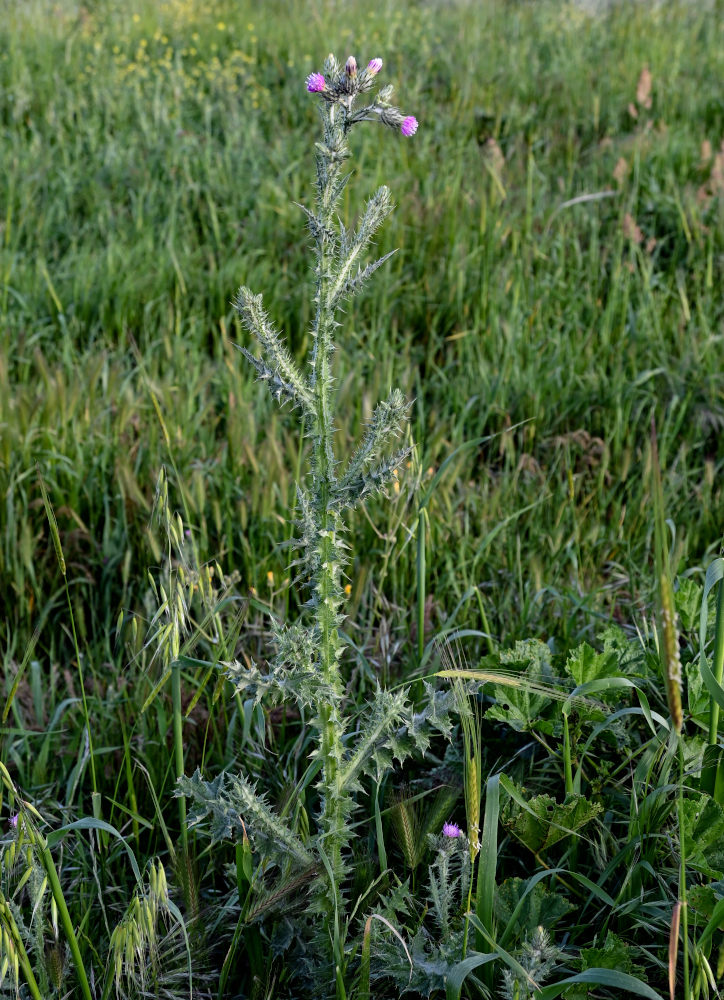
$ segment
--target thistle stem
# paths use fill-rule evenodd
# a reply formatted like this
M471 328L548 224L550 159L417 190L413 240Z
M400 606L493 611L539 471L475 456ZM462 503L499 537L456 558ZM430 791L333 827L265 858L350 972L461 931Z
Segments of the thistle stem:
M321 225L317 240L317 266L316 270L317 300L312 361L312 388L315 412L313 463L315 482L320 565L315 582L316 598L315 618L320 640L319 651L321 675L334 699L318 706L321 734L321 750L325 796L322 827L332 872L336 880L342 871L342 847L344 820L343 796L339 781L342 756L341 729L336 717L342 691L338 662L340 642L336 621L341 599L337 578L340 571L336 541L337 519L330 505L334 480L333 415L330 396L333 317L331 271L334 264L328 237L334 209L333 186L340 164L318 153L317 164L319 182L317 208ZM328 108L330 130L337 140L343 141L343 126L335 117L335 107ZM340 899L336 883L332 889L339 905Z

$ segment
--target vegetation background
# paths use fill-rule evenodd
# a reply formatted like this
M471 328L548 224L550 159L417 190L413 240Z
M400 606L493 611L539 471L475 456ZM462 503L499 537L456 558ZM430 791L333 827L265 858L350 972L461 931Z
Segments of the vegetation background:
M241 337L229 304L240 282L274 294L275 319L302 357L310 318L310 262L299 202L311 192L316 112L302 84L329 48L382 55L387 73L422 122L414 142L378 144L373 134L361 135L356 166L363 181L349 190L349 218L372 187L387 182L399 204L379 249L401 248L350 320L339 357L341 453L377 398L393 383L415 398L412 428L423 480L463 443L496 434L490 442L460 451L437 482L429 503L428 589L433 620L444 620L473 587L497 640L538 632L567 642L592 628L598 616L629 621L648 588L652 529L646 480L650 415L659 427L668 514L677 526L678 552L688 565L700 565L718 540L722 517L724 378L721 356L723 61L721 6L621 4L600 15L567 3L391 3L363 12L338 3L266 3L260 19L246 3L28 3L4 5L0 62L2 92L0 452L3 639L6 659L19 658L38 624L42 650L56 661L66 647L64 597L34 468L39 463L56 509L81 636L93 662L114 661L113 634L119 608L138 608L154 556L147 527L158 468L170 458L151 398L157 399L186 489L198 548L266 600L287 600L284 552L299 446L232 346ZM402 649L409 642L415 548L406 542L416 501L410 473L392 510L372 503L357 525L351 616L366 643L386 629ZM480 623L479 601L471 602L460 619Z
M724 298L724 9L721 3L589 6L559 2L381 2L371 6L308 0L132 0L3 0L0 21L0 630L6 693L23 673L0 754L47 804L84 795L81 706L65 588L35 470L40 469L53 504L101 757L100 784L118 792L116 764L155 680L141 634L116 629L120 612L151 618L154 597L147 572L163 561L163 545L151 517L159 469L168 466L170 504L180 508L195 551L233 584L248 617L240 643L249 656L263 650L264 610L293 614L298 604L287 567L294 483L305 449L233 346L245 340L230 303L241 282L262 293L299 359L307 351L311 310L309 246L297 201L309 201L318 121L303 82L329 51L385 60L384 74L421 126L414 139L380 143L369 128L358 139L344 222L351 222L370 190L385 182L399 205L379 239L380 252L400 248L340 330L338 448L346 454L377 400L396 384L414 401L410 431L417 450L390 503L372 500L354 523L347 636L373 678L401 680L417 663L418 530L426 524L425 638L451 623L485 632L470 658L536 635L561 654L611 621L633 627L650 617L654 584L650 422L656 418L667 515L675 525L673 565L698 578L719 547L724 516ZM211 706L209 691L192 712L186 762L228 759L233 699ZM147 767L155 740L170 743L170 692L154 702L154 723L137 723ZM130 781L125 804L113 792L110 821L145 815ZM162 766L154 778L159 796L174 780ZM187 676L185 706L199 685Z

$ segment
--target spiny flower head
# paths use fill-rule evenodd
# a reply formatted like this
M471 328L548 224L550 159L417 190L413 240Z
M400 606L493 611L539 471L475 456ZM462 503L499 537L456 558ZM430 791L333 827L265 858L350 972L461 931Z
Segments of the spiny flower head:
M463 835L460 828L457 824L445 822L442 831L444 837L453 838L457 838Z
M316 93L324 91L326 86L325 77L320 73L316 72L309 75L306 80L307 91L311 93Z
M415 134L418 128L418 120L413 116L405 116L401 110L391 104L392 85L383 86L367 106L358 110L353 108L354 101L360 96L376 88L376 77L383 65L383 60L377 56L370 60L363 71L359 72L356 58L351 54L343 65L338 62L334 55L330 54L325 61L322 72L311 73L306 79L307 92L319 94L326 104L342 106L346 130L357 123L370 120L370 114L378 115L381 123L395 130L400 130L403 136L409 137Z

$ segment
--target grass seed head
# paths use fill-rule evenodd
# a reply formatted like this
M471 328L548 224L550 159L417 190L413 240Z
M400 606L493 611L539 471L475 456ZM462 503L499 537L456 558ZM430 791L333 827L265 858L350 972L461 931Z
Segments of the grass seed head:
M405 861L408 867L412 870L416 867L416 818L413 811L413 807L403 800L396 804L393 814L393 820Z
M480 777L476 752L467 756L465 774L465 798L469 837L472 859L476 857L480 849L479 832L479 822L481 802L481 794Z

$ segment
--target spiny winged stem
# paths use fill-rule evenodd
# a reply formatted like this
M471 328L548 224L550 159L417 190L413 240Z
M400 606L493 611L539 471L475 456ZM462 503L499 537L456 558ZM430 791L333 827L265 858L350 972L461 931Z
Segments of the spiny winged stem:
M330 507L335 481L334 467L331 357L333 348L334 306L331 300L335 278L331 229L336 199L334 193L346 147L346 132L341 114L333 104L328 107L325 131L329 145L317 153L318 198L317 203L320 224L317 237L316 298L311 387L314 394L315 411L311 420L313 440L313 465L317 495L317 508L319 567L315 584L316 598L315 617L320 641L319 666L330 696L329 702L319 706L324 788L326 792L322 825L327 838L332 870L336 878L342 871L341 849L344 797L338 782L342 761L342 730L340 717L341 681L338 665L340 642L337 624L342 595L340 580L342 562L339 542L340 518Z
M400 432L407 418L408 405L398 389L377 406L362 441L339 477L334 450L334 380L332 370L337 311L345 301L360 290L374 271L392 255L387 254L362 268L361 260L379 226L393 209L388 189L382 186L369 200L355 231L348 230L335 213L349 177L343 167L350 154L347 137L353 125L373 120L412 136L417 128L416 120L390 105L391 86L384 88L365 106L355 110L355 99L371 90L383 61L374 58L360 73L352 56L342 68L332 55L325 62L324 73L313 73L307 80L307 91L319 94L323 131L322 141L316 144L316 199L314 212L304 207L315 253L315 308L308 376L303 376L261 307L261 297L242 287L235 303L243 324L263 346L261 359L240 348L279 402L290 402L301 410L305 434L312 440L310 488L298 486L301 562L311 588L310 623L293 633L298 642L287 642L286 676L302 678L310 672L310 661L298 651L303 646L318 677L309 696L314 708L322 770L320 785L319 847L330 879L318 902L328 918L341 913L343 900L339 887L345 873L343 850L347 840L346 823L352 808L352 788L359 770L344 746L343 686L339 663L343 647L339 632L344 592L341 583L345 554L343 513L377 490L384 490L409 449L385 456L384 449ZM277 633L280 638L293 636L291 629Z

